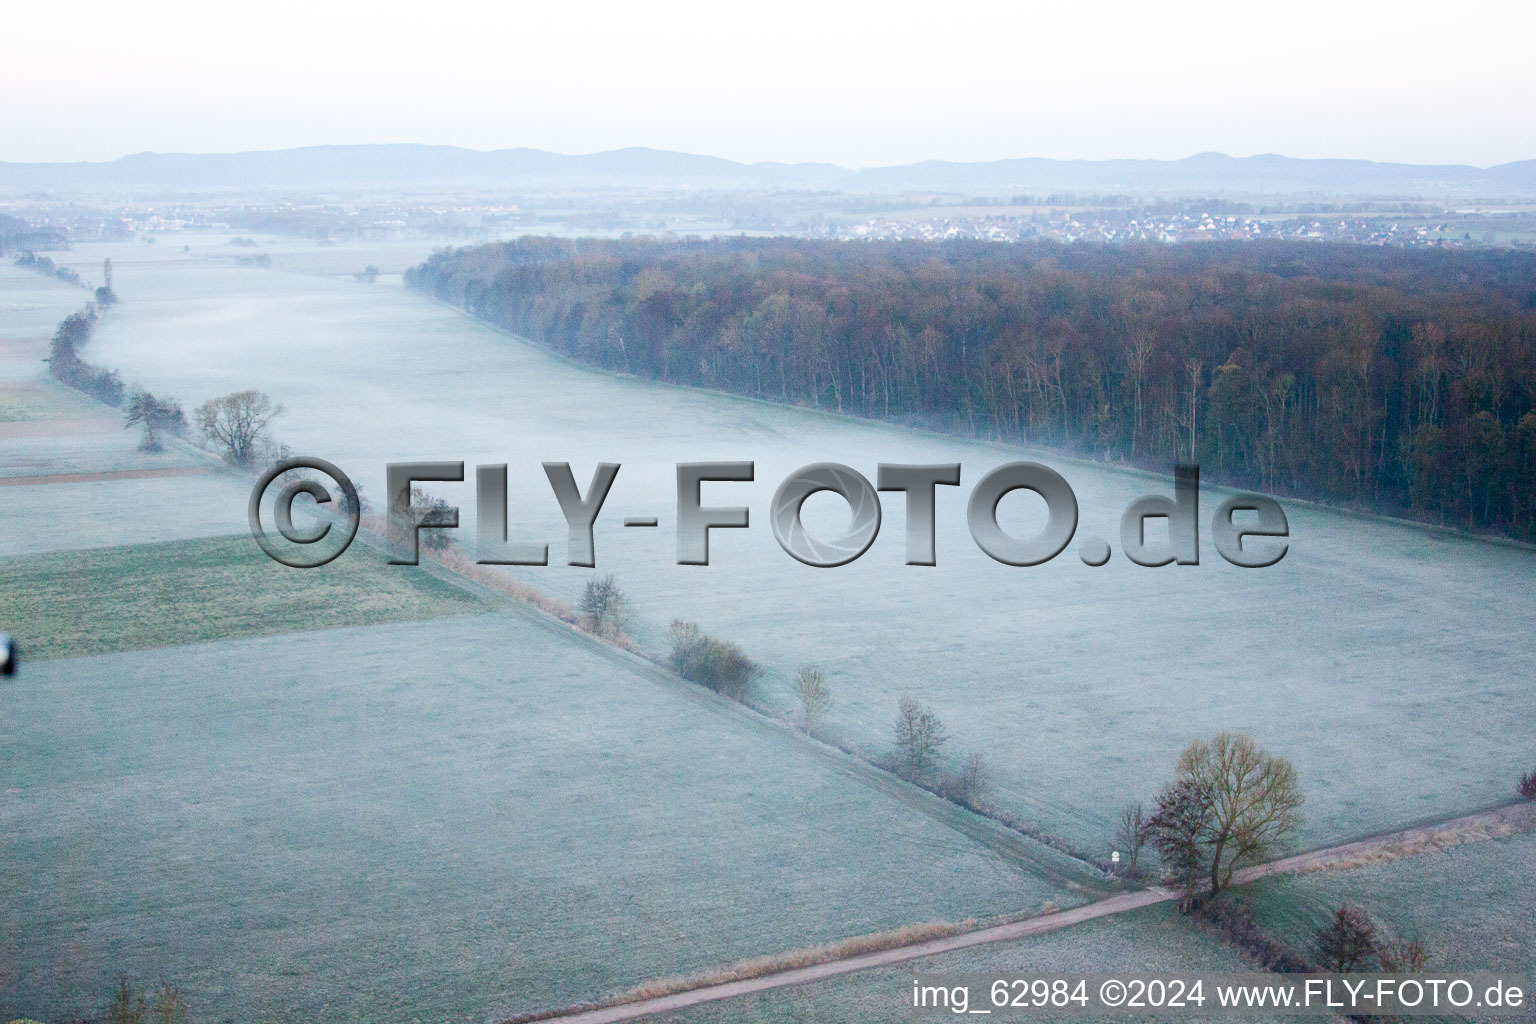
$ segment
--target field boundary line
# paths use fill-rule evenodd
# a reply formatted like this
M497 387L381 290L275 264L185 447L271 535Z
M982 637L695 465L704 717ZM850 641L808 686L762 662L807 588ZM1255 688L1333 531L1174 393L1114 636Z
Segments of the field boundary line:
M1506 836L1536 828L1536 802L1513 802L1467 814L1412 826L1399 830L1294 855L1240 870L1234 874L1233 884L1248 884L1271 876L1342 870L1440 851L1458 845Z
M576 641L618 664L657 683L694 704L729 714L760 734L781 739L820 759L825 765L900 802L979 845L1008 862L1072 891L1100 895L1115 891L1114 882L1086 860L1049 845L1000 820L969 809L903 779L888 770L807 732L749 703L730 698L679 676L671 668L640 652L587 631L537 603L470 576L422 551L417 564L430 574L487 602L493 610L507 610L555 635ZM388 550L388 538L364 525L357 534L358 541L378 550Z
M561 1021L567 1024L610 1024L773 989L807 983L882 966L887 966L979 945L1017 940L1047 933L1101 917L1118 914L1175 899L1177 894L1159 887L1124 893L1080 906L1001 925L995 925L904 946L713 985L708 985L650 999L552 1014L541 1018L526 1017L512 1019Z
M1102 894L1110 888L1091 865L1043 843L995 819L976 813L900 778L887 771L745 703L721 695L701 685L684 679L662 664L593 635L532 604L502 595L510 610L560 637L577 638L605 657L657 683L685 700L730 715L760 734L788 742L822 761L825 765L896 800L983 847L1006 861L1074 891ZM444 572L459 576L446 566Z
M1020 921L988 927L875 952L693 988L653 998L577 1007L511 1019L519 1021L558 1021L564 1024L611 1024L774 989L813 982L881 966L888 966L973 946L1018 940L1175 899L1178 894L1164 887L1150 887ZM1232 886L1246 885L1268 877L1345 869L1443 850L1455 845L1501 837L1536 828L1536 802L1520 802L1299 854L1240 870L1234 874Z
M175 466L167 467L87 472L28 475L0 476L0 487L29 486L42 486L60 484L209 475L216 470L209 467L197 466Z

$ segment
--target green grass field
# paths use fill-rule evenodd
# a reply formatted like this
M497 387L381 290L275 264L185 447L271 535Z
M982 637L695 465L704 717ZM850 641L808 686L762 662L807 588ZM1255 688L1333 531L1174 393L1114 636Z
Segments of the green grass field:
M0 625L15 637L29 661L360 624L432 618L475 610L480 601L414 567L392 566L374 553L360 548L321 568L302 570L279 565L265 556L247 534L173 542L53 553L0 560Z
M786 732L697 687L676 681L513 608L503 612L26 664L0 687L0 763L6 766L0 810L0 1019L99 1017L119 970L146 986L170 978L188 993L192 1020L481 1021L603 995L653 978L909 924L1074 905L1092 893L1046 880Z

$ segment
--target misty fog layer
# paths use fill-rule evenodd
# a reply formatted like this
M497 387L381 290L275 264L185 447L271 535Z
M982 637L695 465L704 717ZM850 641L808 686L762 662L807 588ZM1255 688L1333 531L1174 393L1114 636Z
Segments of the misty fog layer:
M1171 491L1171 481L987 444L970 443L608 376L577 367L387 283L232 267L224 260L133 250L115 260L123 303L100 326L93 357L191 405L219 392L258 386L288 406L273 433L296 451L331 459L380 499L385 461L440 459L509 464L512 537L550 543L553 566L517 572L542 591L573 598L591 572L564 566L565 526L538 463L568 460L583 488L598 460L624 464L597 527L598 572L613 572L632 601L638 638L657 650L672 618L695 620L708 632L740 643L769 669L761 693L788 708L787 678L804 662L824 667L837 699L828 724L873 754L884 752L898 696L909 692L934 705L955 735L951 756L980 750L995 767L999 803L1093 851L1107 843L1111 819L1124 799L1151 796L1185 741L1224 728L1241 729L1296 761L1309 795L1307 842L1335 839L1501 798L1523 750L1523 707L1515 695L1527 668L1520 628L1536 604L1529 553L1289 504L1291 554L1270 570L1236 570L1214 554L1207 520L1223 495L1207 488L1202 505L1202 565L1140 569L1118 554L1101 570L1080 563L1075 544L1049 565L1021 570L990 561L968 537L963 515L970 488L988 469L1008 460L1040 457L1073 485L1083 514L1077 536L1119 540L1119 514L1140 493ZM898 494L886 501L882 537L859 562L833 570L808 569L779 550L766 523L768 498L790 470L813 461L842 461L873 479L877 462L962 462L962 487L938 489L938 567L903 566L904 509ZM709 568L675 566L674 463L719 459L756 461L756 483L706 485L705 504L751 506L753 528L713 534ZM473 483L422 485L460 508L462 542L473 549ZM1005 526L1024 534L1040 511L1015 494L999 510ZM660 530L624 530L628 515L658 515ZM364 257L332 250L338 272Z

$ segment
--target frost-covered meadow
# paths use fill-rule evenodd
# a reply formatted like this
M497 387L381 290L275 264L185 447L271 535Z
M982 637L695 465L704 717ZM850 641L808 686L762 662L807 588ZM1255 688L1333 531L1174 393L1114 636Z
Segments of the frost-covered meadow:
M375 560L355 559L329 573L296 575L269 559L245 534L207 538L183 538L161 543L63 550L3 560L8 585L0 590L0 619L30 661L174 646L209 641L463 614L486 608L486 601L424 568L402 570Z
M0 762L7 766L0 810L0 1017L98 1015L119 971L146 983L172 978L208 1020L487 1020L600 995L655 977L911 923L1071 905L1088 898L988 849L721 699L638 670L607 648L516 612L29 663L24 680L0 687Z
M328 574L299 574L275 589L286 570L224 536L243 527L248 480L183 447L145 454L115 412L60 388L42 375L50 318L72 312L82 291L3 268L0 282L25 297L0 324L13 415L0 425L0 569L10 586L0 610L22 642L24 671L0 689L0 761L7 765L0 819L0 870L9 888L0 911L0 1017L98 1015L120 971L143 985L173 979L199 1015L253 1019L485 1019L599 996L663 975L924 921L1037 912L1090 899L1092 877L1051 850L1031 850L980 819L956 829L957 808L891 784L866 768L520 607L465 616L488 605L416 570L391 567L363 544ZM160 388L96 340L83 355ZM433 622L315 631L321 626L426 616ZM165 248L159 271L194 274L184 255ZM188 644L189 640L254 633L278 636ZM154 649L71 658L70 654L145 646ZM190 406L213 392L177 395Z
M989 560L968 538L963 513L970 486L991 467L1016 458L1042 458L1073 484L1083 514L1078 536L1118 540L1119 513L1140 493L1172 491L1169 479L590 372L390 284L287 271L279 246L270 271L236 267L214 244L205 260L122 259L116 280L124 300L97 332L96 357L190 404L234 388L260 386L289 407L275 433L297 450L334 460L379 497L385 461L443 459L510 464L513 535L550 542L554 566L518 572L538 588L570 598L589 574L563 565L565 527L538 463L569 460L583 487L598 460L624 464L598 525L598 570L614 572L633 602L636 634L657 649L670 619L696 619L706 631L740 642L767 667L763 697L789 707L788 677L805 661L828 670L836 699L829 726L875 755L884 751L897 698L909 692L934 705L953 732L952 754L981 750L993 767L998 802L1094 853L1107 847L1112 817L1126 798L1152 796L1188 738L1238 728L1296 761L1309 800L1306 844L1342 838L1502 800L1532 747L1525 628L1536 609L1536 554L1286 503L1292 530L1289 556L1270 570L1238 570L1219 559L1209 541L1209 517L1223 494L1207 487L1202 504L1203 564L1143 570L1118 555L1100 570L1081 564L1074 545L1046 567L1014 569ZM766 506L779 480L798 465L842 461L873 479L878 462L962 462L962 487L939 489L937 568L903 566L904 511L899 494L887 497L882 537L859 562L834 570L807 569L779 550L766 525ZM754 528L714 533L710 568L675 566L674 463L716 459L754 459L756 483L705 485L705 504L751 506ZM459 506L464 542L472 540L473 483L424 485ZM1038 512L1019 494L1003 501L1004 522L1023 532ZM806 505L810 522L836 518L836 500L822 495ZM659 515L659 531L624 530L626 515Z
M1536 838L1527 832L1346 870L1264 880L1243 894L1261 922L1284 939L1305 949L1339 906L1349 902L1363 907L1388 931L1401 939L1418 939L1428 946L1433 967L1438 970L1530 971L1536 964L1536 891L1530 884L1530 865L1536 861Z
M539 591L573 601L594 571L566 566L566 527L539 463L568 460L583 489L599 460L623 465L596 529L597 572L613 572L629 598L632 634L658 655L674 617L739 643L766 668L755 697L787 712L798 666L821 665L834 691L826 728L873 760L887 754L897 699L909 693L934 706L952 734L948 757L984 754L998 807L1099 855L1125 800L1152 798L1188 739L1236 728L1296 762L1309 803L1301 845L1317 845L1504 800L1532 751L1527 624L1536 612L1536 553L1288 503L1291 553L1273 569L1240 571L1220 559L1208 537L1219 489L1202 493L1202 565L1143 570L1117 553L1106 568L1084 566L1076 543L1094 535L1119 546L1120 511L1170 478L607 375L576 366L400 287L397 272L430 252L430 243L325 245L187 233L157 242L80 246L58 260L90 279L110 255L119 297L82 356L191 409L210 397L254 386L286 405L275 439L346 469L378 506L387 461L446 460L509 464L512 537L549 543L552 566L507 570ZM44 662L0 687L0 759L8 771L0 817L0 874L19 881L0 911L0 1012L95 1013L119 968L147 983L170 976L202 1007L255 1009L254 1018L481 1019L599 996L644 980L922 921L1034 911L1090 899L1089 878L1043 847L978 842L979 818L889 781L750 712L518 610L311 632L291 617L243 632L301 632ZM240 534L251 481L184 447L144 454L119 416L46 380L47 336L89 293L5 264L0 269L0 569L15 556ZM833 570L808 569L780 550L766 522L771 493L793 468L842 461L874 479L878 463L962 463L962 487L938 489L938 566L904 566L902 496L887 495L880 539L859 562ZM1082 512L1077 541L1046 567L1007 568L979 552L963 524L970 489L991 467L1020 458L1044 460L1072 483ZM955 959L956 967L1236 969L1236 960L1161 909ZM752 459L754 483L705 485L705 505L751 507L752 528L713 532L710 567L676 566L675 463ZM879 1014L895 972L851 978L734 1007L745 1019ZM460 542L473 551L475 488L467 482L422 485L460 508ZM326 572L403 573L362 543ZM1039 525L1041 510L1013 494L999 514L1020 535ZM825 494L805 506L811 529L833 531L847 515ZM141 571L172 589L190 579L169 560ZM658 516L659 530L624 529L625 516ZM352 277L370 263L384 273L374 284ZM268 254L269 269L236 261Z
M12 265L0 260L0 523L0 557L227 534L244 528L243 481L218 470L216 461L174 446L159 452L140 452L138 430L125 430L121 413L51 379L47 374L48 341L62 319L86 305L90 292ZM60 261L99 278L102 255L63 254ZM89 345L83 358L98 361ZM124 379L132 386L136 378L128 371Z
M1251 971L1251 967L1239 954L1194 929L1168 905L1158 905L1116 917L1096 919L1068 929L1013 942L981 946L812 983L702 1005L679 1013L655 1018L658 1024L749 1024L790 1021L853 1021L896 1024L913 1020L912 981L914 973L949 975L991 975L1003 979L1032 979L1094 973L1151 976L1218 974ZM1126 1017L1073 1013L1052 1019L1080 1021L1125 1021ZM988 1010L987 990L971 992L970 1009ZM1249 1020L1233 1013L1220 1018L1231 1023Z

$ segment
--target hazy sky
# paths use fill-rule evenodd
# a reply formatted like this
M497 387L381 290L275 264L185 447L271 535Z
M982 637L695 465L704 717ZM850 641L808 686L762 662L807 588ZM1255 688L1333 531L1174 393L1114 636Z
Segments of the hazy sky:
M327 143L423 141L482 149L528 146L573 153L642 144L749 160L823 160L859 167L934 158L970 160L1020 156L1177 158L1205 150L1486 165L1536 157L1536 2L1471 0L1455 3L1225 0L1221 2L1033 3L644 2L602 3L439 2L71 0L6 4L0 50L0 160L108 159L139 151L229 151Z

